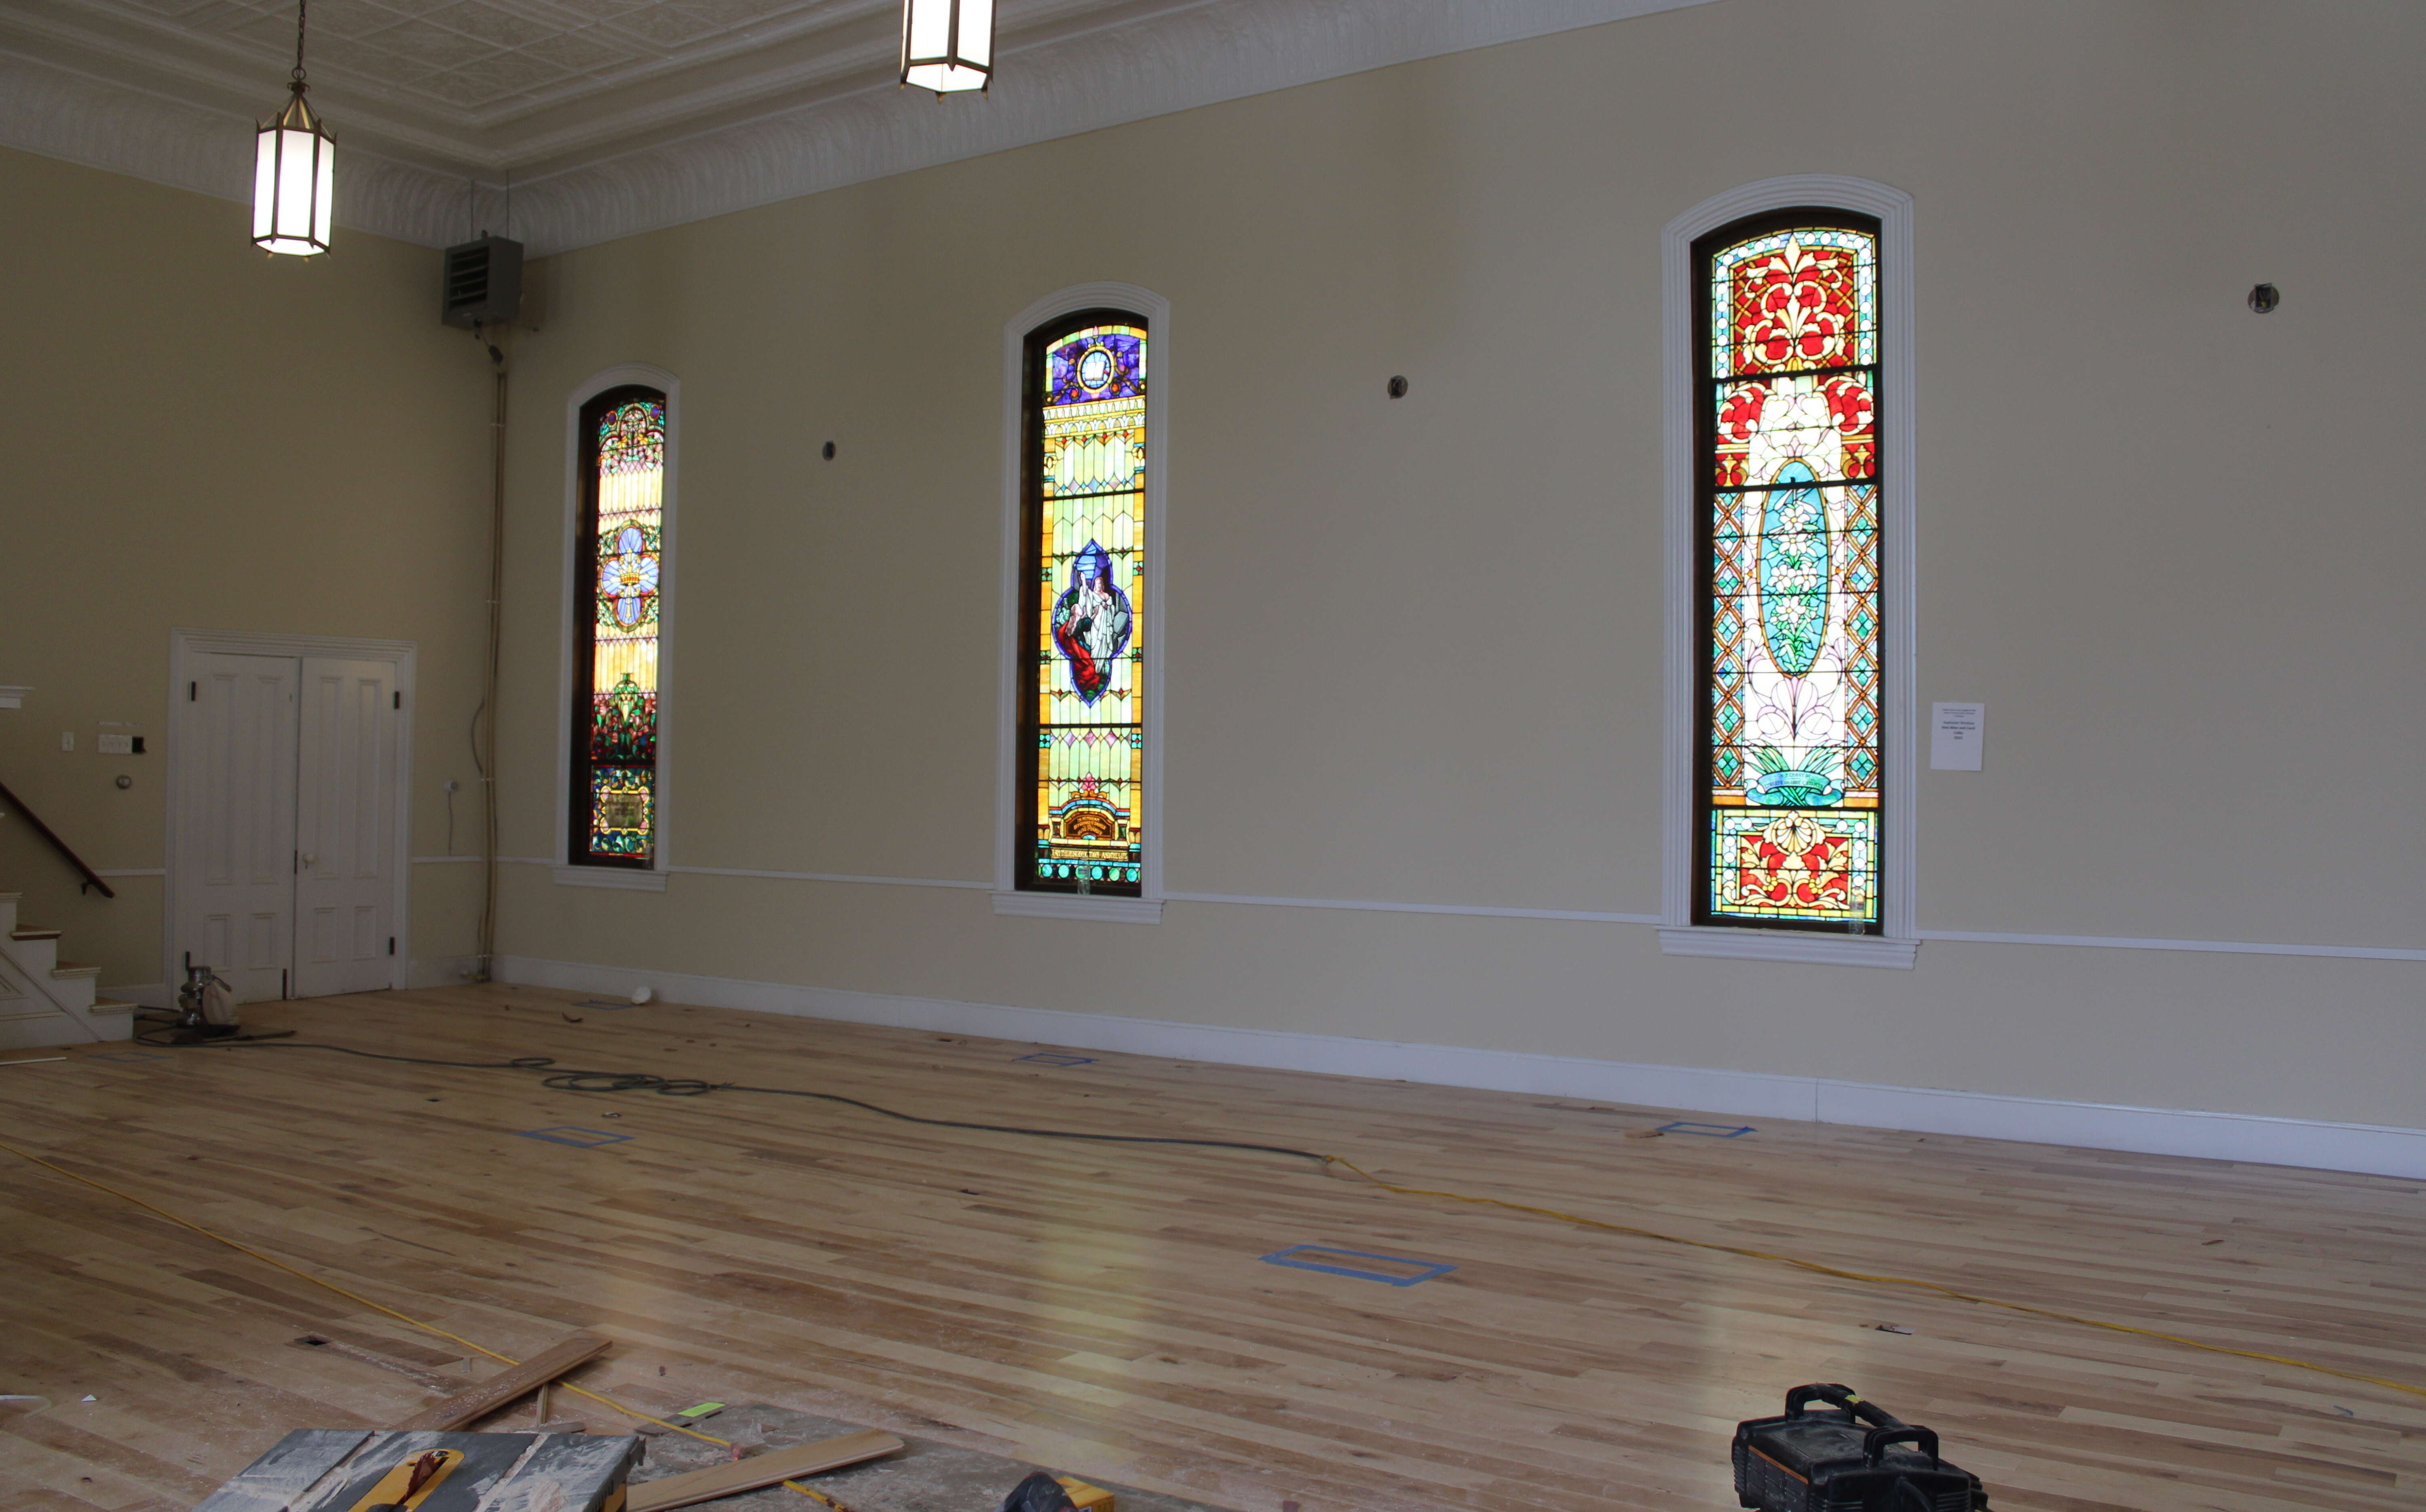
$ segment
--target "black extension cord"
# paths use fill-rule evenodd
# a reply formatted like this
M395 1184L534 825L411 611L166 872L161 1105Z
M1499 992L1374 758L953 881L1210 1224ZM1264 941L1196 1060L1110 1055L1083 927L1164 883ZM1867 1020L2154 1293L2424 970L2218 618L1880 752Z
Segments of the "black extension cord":
M1116 1134L980 1123L919 1117L840 1094L662 1076L646 1072L558 1069L552 1057L526 1056L500 1062L468 1062L396 1055L295 1039L240 1039L186 1043L137 1035L137 1042L160 1048L225 1049L257 1048L322 1051L373 1060L436 1068L543 1072L542 1086L560 1091L603 1093L646 1091L672 1097L695 1097L724 1091L810 1099L844 1104L901 1121L927 1126L1036 1137L1107 1143L1205 1148L1276 1154L1328 1164L1325 1155L1294 1148L1229 1140Z

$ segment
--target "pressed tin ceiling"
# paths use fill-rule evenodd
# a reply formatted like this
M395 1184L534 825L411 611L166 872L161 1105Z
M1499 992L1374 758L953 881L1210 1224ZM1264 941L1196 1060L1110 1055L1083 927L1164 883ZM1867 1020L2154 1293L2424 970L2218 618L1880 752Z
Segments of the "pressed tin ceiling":
M999 0L996 80L990 97L944 100L896 88L900 0L312 0L307 61L315 102L339 133L339 224L437 245L483 226L510 231L544 252L1110 124L1441 54L1706 2L1702 0ZM277 103L294 53L294 0L0 0L0 142L238 200L250 193L251 121Z

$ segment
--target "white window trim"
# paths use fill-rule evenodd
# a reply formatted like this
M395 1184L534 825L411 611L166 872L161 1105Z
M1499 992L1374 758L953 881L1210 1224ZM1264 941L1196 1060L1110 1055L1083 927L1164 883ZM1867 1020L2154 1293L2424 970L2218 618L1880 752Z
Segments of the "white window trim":
M1736 188L1697 205L1666 226L1662 243L1666 637L1662 948L1663 954L1910 969L1917 957L1914 905L1915 478L1913 345L1913 200L1902 191L1870 181L1828 173L1773 178ZM1695 612L1702 590L1695 497L1694 394L1701 334L1694 330L1692 243L1711 231L1751 215L1800 206L1827 206L1874 216L1881 223L1882 275L1880 295L1884 556L1883 579L1884 824L1882 867L1885 896L1879 935L1846 936L1692 924L1698 817L1697 712L1702 687Z
M668 674L678 567L676 545L680 419L679 379L672 373L646 363L623 363L598 372L573 389L566 401L564 527L558 583L562 597L556 763L553 877L558 885L663 892L670 875L671 681ZM626 385L643 385L666 395L667 427L661 502L656 761L653 805L655 847L652 866L646 870L575 864L570 861L571 746L574 736L571 700L577 649L577 594L573 584L582 521L581 408L600 393Z
M1163 771L1164 645L1169 633L1164 592L1172 347L1169 300L1143 288L1122 282L1089 282L1066 287L1028 306L1005 325L1003 384L1002 532L995 879L992 909L1000 915L1158 925L1163 915ZM1027 644L1020 613L1026 549L1022 491L1026 345L1030 331L1058 316L1094 307L1125 309L1145 316L1149 331L1145 546L1149 622L1144 650L1144 796L1140 812L1148 840L1141 864L1140 896L1134 898L1020 892L1015 883L1021 852L1013 834L1019 812L1017 732L1019 728L1020 656Z

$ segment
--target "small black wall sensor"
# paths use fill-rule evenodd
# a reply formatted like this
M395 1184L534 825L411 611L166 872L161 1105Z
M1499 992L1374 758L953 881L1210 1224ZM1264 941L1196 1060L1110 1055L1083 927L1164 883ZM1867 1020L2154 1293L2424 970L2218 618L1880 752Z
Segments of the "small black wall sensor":
M2280 293L2277 287L2272 283L2262 282L2254 286L2249 293L2247 300L2249 307L2254 313L2263 314L2272 312L2280 303Z
M836 457L837 449L834 442L829 441L822 446L822 455L825 459L831 461Z
M1386 390L1389 396L1394 399L1405 396L1409 390L1409 380L1403 376L1394 376L1388 379Z

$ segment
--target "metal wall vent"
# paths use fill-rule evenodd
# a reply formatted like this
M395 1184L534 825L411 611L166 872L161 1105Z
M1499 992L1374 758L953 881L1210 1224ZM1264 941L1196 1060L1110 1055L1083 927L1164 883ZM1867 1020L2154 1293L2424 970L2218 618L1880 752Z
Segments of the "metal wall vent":
M512 323L520 317L522 298L523 244L503 237L484 236L477 240L448 248L444 254L443 322L461 328Z

